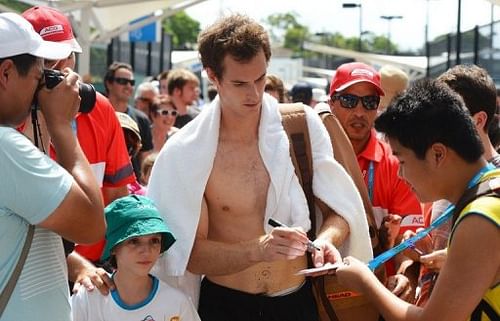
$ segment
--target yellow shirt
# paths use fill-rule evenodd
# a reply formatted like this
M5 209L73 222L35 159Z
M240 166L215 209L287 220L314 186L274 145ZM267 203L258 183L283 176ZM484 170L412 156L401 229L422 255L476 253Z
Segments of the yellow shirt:
M463 219L465 217L469 215L478 215L482 216L496 226L500 228L500 197L486 196L478 198L470 203L463 209L454 225L452 232L450 236L450 242L453 236L453 232ZM500 283L489 289L485 294L480 304L476 307L469 320L472 321L496 321L500 320ZM496 177L500 178L500 168L486 173L481 179L481 182L488 178Z

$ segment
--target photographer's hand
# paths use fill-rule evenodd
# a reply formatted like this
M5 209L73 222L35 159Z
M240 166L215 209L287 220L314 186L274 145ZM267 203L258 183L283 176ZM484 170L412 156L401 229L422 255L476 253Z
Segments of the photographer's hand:
M73 176L74 180L68 195L52 215L44 221L43 227L51 229L65 238L76 243L93 243L103 238L105 233L105 223L103 213L103 203L99 185L87 160L80 147L75 134L72 129L71 124L79 108L80 100L77 74L66 68L63 72L64 76L58 85L51 89L43 88L39 91L38 100L40 108L45 118L51 141L56 153L57 162Z
M57 86L50 90L44 87L39 91L38 100L41 110L44 116L50 133L52 138L55 138L53 131L57 131L62 126L70 126L72 120L74 119L79 107L80 100L78 82L79 76L67 67L63 72L64 77Z

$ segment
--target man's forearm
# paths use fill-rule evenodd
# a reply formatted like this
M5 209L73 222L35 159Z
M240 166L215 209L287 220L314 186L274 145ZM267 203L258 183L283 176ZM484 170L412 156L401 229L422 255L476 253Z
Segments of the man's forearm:
M330 210L328 211L330 212L323 216L324 220L322 225L318 233L317 238L323 240L330 242L338 248L342 245L347 238L349 234L349 226L347 222L341 216Z
M203 239L196 239L192 250L187 269L194 274L207 275L226 275L239 272L259 262L258 244L258 240L254 240L230 244Z

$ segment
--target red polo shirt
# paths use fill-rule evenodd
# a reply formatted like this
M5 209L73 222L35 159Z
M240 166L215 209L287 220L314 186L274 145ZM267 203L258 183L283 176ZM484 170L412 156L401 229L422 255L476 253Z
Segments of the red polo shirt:
M402 217L400 235L407 230L415 230L420 227L424 227L421 206L418 200L408 184L403 179L398 176L399 166L399 162L392 152L388 144L377 139L376 131L372 129L370 138L366 147L361 153L357 155L357 160L366 183L368 187L370 162L373 162L373 187L372 204L376 223L379 228L384 217L389 214L396 214ZM387 266L389 275L394 274L393 267Z

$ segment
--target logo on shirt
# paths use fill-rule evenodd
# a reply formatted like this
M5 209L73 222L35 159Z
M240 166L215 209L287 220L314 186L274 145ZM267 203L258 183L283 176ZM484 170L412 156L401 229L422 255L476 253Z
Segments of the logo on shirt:
M155 321L153 317L151 315L148 315L143 319L140 321Z

